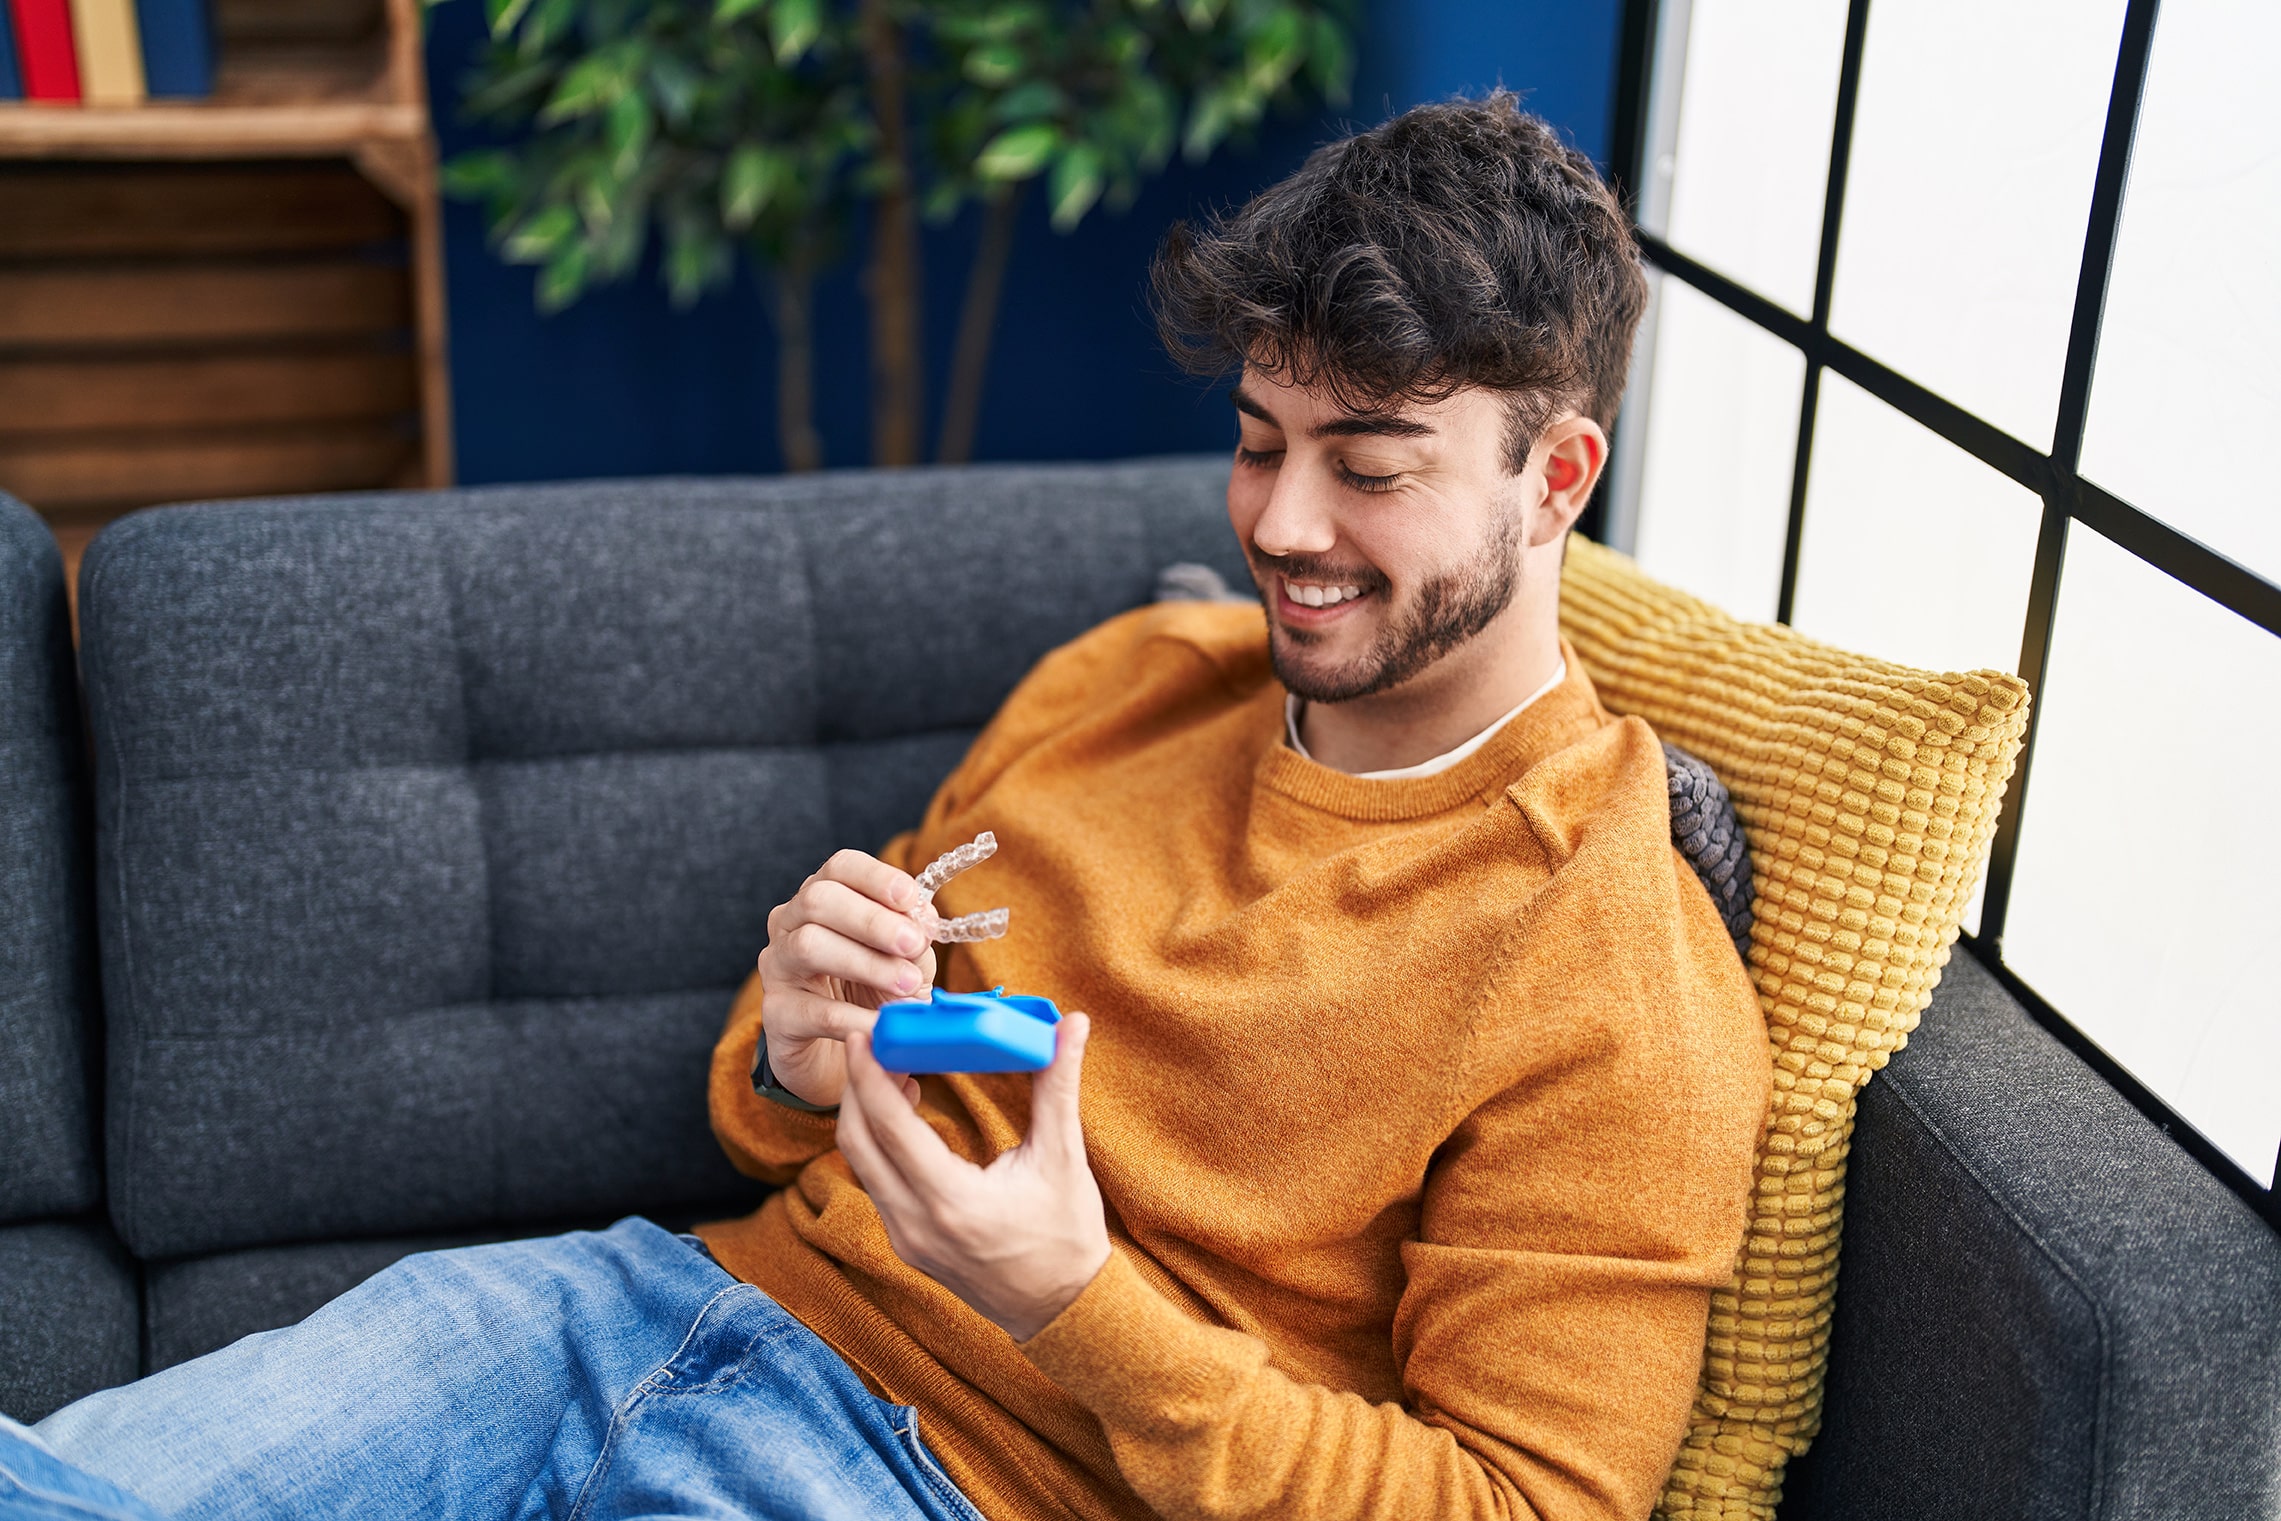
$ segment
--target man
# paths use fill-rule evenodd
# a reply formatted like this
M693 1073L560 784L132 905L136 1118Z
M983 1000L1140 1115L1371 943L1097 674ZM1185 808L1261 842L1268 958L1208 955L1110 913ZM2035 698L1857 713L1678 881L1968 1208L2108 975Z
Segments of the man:
M770 916L767 943L714 1060L713 1123L740 1167L788 1186L753 1217L703 1228L703 1251L636 1220L602 1234L410 1259L303 1324L61 1412L39 1429L54 1454L184 1516L388 1508L396 1514L1217 1517L1644 1516L1678 1448L1702 1356L1710 1291L1729 1277L1770 1082L1755 999L1708 897L1669 844L1663 757L1643 723L1610 718L1556 632L1561 545L1599 477L1644 289L1624 220L1587 163L1503 95L1418 109L1314 155L1300 172L1202 233L1174 230L1154 277L1172 347L1198 368L1241 367L1229 507L1266 611L1189 603L1128 613L1045 659L1010 699L911 833L875 857L843 850ZM876 1006L931 983L1048 994L1071 1010L1046 1073L896 1078L868 1050ZM999 860L944 889L945 911L1010 905L1013 934L936 957L911 916L915 867L990 828Z

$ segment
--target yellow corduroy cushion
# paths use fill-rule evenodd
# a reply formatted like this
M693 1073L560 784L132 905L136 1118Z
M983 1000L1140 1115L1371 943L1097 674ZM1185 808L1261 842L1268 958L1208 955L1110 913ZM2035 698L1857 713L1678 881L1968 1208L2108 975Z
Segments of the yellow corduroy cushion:
M1859 1089L1914 1029L1947 960L1987 851L2025 727L2028 690L2016 676L1990 671L1942 676L1846 653L1777 626L1745 623L1647 577L1625 556L1580 538L1571 540L1563 580L1562 624L1610 711L1645 718L1661 737L1705 760L1730 790L1750 848L1757 895L1747 963L1769 1027L1775 1096L1756 1164L1756 1200L1731 1284L1714 1296L1704 1368L1687 1436L1656 1513L1667 1518L1772 1518L1786 1465L1818 1431L1835 1285L1846 1160Z

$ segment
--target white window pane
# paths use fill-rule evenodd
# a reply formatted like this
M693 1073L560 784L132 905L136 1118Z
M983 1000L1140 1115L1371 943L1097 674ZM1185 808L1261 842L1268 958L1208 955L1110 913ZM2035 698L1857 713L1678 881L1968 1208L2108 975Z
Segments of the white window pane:
M2261 1182L2270 1186L2281 1135L2281 994L2269 953L2281 915L2281 879L2271 863L2269 758L2281 749L2281 641L2077 524L2070 531L2003 947L2005 959L2035 990Z
M1833 289L1833 333L2036 448L2050 448L2093 185L2117 56L2125 0L1911 0L1871 7Z
M2040 498L1842 378L1826 372L1821 381L1792 623L1803 632L1859 653L1939 671L2016 668L2041 516Z
M2281 344L2281 160L2273 130L2272 63L2281 53L2281 7L2270 0L2166 0L2158 16L2099 347L2082 460L2083 473L2138 506L2273 580L2281 580L2281 493L2274 487L2269 448L2281 399L2272 359Z
M1745 619L1772 621L1777 612L1805 364L1803 354L1672 277L1660 277L1635 553L1647 572Z
M1697 0L1683 12L1688 30L1673 160L1667 239L1676 247L1803 316L1811 312L1846 15L1844 5L1828 0Z

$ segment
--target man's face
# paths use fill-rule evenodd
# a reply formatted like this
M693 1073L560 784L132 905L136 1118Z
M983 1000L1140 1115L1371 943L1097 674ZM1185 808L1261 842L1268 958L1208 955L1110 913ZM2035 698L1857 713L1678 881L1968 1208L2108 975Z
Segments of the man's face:
M1273 668L1285 687L1308 702L1337 703L1398 688L1497 624L1512 605L1533 517L1548 493L1538 457L1520 474L1509 473L1506 407L1497 395L1475 387L1433 404L1398 404L1380 412L1350 413L1318 390L1292 387L1249 367L1233 395L1242 430L1228 492L1230 514L1267 612Z

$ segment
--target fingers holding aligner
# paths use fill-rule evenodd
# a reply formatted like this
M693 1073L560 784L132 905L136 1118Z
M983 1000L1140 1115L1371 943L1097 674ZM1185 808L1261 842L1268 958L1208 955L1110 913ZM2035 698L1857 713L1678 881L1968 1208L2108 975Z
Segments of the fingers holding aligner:
M769 943L760 960L765 984L802 986L813 992L836 994L833 981L871 988L889 997L914 991L926 981L929 939L904 909L919 899L917 885L907 874L858 851L840 851L808 878L793 898L774 909L768 917Z
M763 1023L771 1064L781 1084L813 1104L837 1102L842 1079L841 1040L871 1028L880 1002L917 993L933 979L934 959L928 937L903 909L919 899L917 884L907 874L859 851L840 851L808 878L793 897L768 916L768 944L757 959L763 993Z

